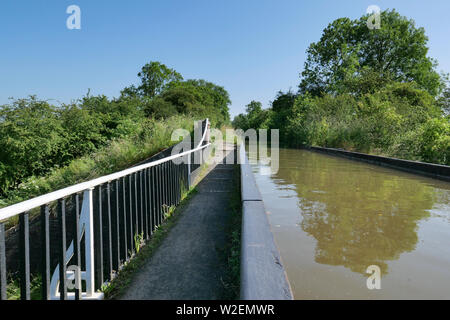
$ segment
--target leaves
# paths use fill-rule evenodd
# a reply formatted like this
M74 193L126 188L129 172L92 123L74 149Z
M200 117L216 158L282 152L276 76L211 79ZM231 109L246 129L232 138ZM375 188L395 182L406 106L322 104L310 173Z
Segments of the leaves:
M18 99L7 105L0 106L0 196L4 196L31 176L45 176L53 170L68 166L75 160L93 154L104 147L113 146L116 140L133 137L140 142L150 132L157 134L152 129L147 118L166 119L179 115L191 116L197 119L210 118L213 125L221 125L229 122L229 111L228 106L231 102L228 93L224 88L204 80L184 80L179 73L159 62L150 62L144 66L139 74L141 82L137 87L133 85L124 89L118 99L110 99L104 95L92 96L89 93L81 99L69 104L56 107L31 95L28 99ZM111 163L105 163L106 168L110 167ZM166 128L160 128L165 135ZM158 140L166 137L153 137Z
M415 81L421 89L428 91L432 96L436 96L442 88L442 79L435 70L436 62L427 56L428 50L428 39L423 28L416 27L414 21L401 16L397 12L385 10L381 14L381 29L370 30L366 25L369 14L353 21L348 18L341 18L334 21L325 28L319 41L310 45L307 51L307 59L301 76L302 80L299 87L302 93L309 92L315 96L319 96L326 93L362 93L373 92L374 88L379 88L390 81L405 82ZM361 81L361 77L366 80L372 78L371 82L366 82L363 87L359 87L357 83ZM349 86L349 82L357 82ZM382 80L380 84L376 79Z

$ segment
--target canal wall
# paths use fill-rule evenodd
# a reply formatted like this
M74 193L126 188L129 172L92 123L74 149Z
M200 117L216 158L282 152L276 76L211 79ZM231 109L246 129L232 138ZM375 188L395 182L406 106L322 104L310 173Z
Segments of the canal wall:
M446 181L450 181L450 166L441 165L393 158L348 151L341 149L328 148L311 146L306 149L329 154L344 157L355 160L363 161L369 163L392 168L403 171L427 176L429 177Z
M238 149L238 154L241 173L242 226L241 237L241 290L240 295L242 300L293 300L293 295L281 259L272 234L263 201L259 191L250 165L247 158L243 143Z

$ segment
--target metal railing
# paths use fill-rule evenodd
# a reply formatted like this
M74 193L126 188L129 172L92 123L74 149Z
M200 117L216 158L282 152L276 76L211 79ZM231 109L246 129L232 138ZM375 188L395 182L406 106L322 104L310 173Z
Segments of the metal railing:
M42 299L102 299L104 294L98 290L114 278L126 262L132 258L144 240L148 240L164 220L170 208L179 204L183 192L189 190L191 173L200 166L210 145L207 141L208 118L202 122L202 138L194 149L72 186L13 205L0 210L0 300L7 300L7 261L18 264L8 270L17 275L21 299L28 301L31 297L31 273L40 274L36 279L40 285L40 295ZM5 231L5 223L17 216L19 217L18 227ZM8 245L19 245L8 251Z

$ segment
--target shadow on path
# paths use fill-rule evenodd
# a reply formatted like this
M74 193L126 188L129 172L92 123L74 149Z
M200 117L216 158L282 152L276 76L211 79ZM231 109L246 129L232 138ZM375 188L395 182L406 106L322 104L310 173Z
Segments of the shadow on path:
M221 299L224 291L222 280L225 274L224 262L220 251L225 245L226 238L225 230L229 217L230 211L229 206L231 193L234 187L233 182L233 165L226 165L223 160L210 171L197 186L198 192L193 196L182 210L176 223L160 246L138 274L134 278L130 286L120 299L127 300L210 300Z

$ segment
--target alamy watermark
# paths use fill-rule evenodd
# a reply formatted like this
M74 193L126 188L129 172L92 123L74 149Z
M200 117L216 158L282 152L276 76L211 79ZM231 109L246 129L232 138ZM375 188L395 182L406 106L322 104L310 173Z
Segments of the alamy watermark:
M184 129L178 129L174 130L171 137L172 141L182 141L172 149L172 156L184 153L186 155L178 157L173 160L174 164L187 163L200 164L204 163L208 164L219 163L223 162L225 157L225 164L240 164L247 159L239 154L235 157L234 154L235 150L226 150L227 146L231 146L235 144L240 147L243 143L248 145L248 164L258 164L267 170L261 170L261 174L265 175L276 174L279 168L279 129L270 129L270 143L268 130L264 129L255 130L251 129L244 131L240 129L225 129L225 138L222 131L215 128L208 130L205 137L205 143L210 143L210 146L199 152L195 152L193 158L188 152L198 147L198 145L203 138L201 126L196 124L194 131L194 136L193 141L189 131ZM245 150L241 150L237 152L245 152ZM227 155L223 154L227 151Z
M381 289L381 270L379 266L375 265L371 265L366 269L366 273L370 275L366 281L367 288L370 290L377 289Z
M75 5L71 5L67 7L66 12L66 13L71 15L66 19L66 25L69 30L71 30L75 29L80 30L81 28L81 10L79 6Z
M379 29L381 28L381 10L379 6L375 5L371 5L367 8L366 12L367 14L371 14L368 19L367 22L367 26L370 30Z

